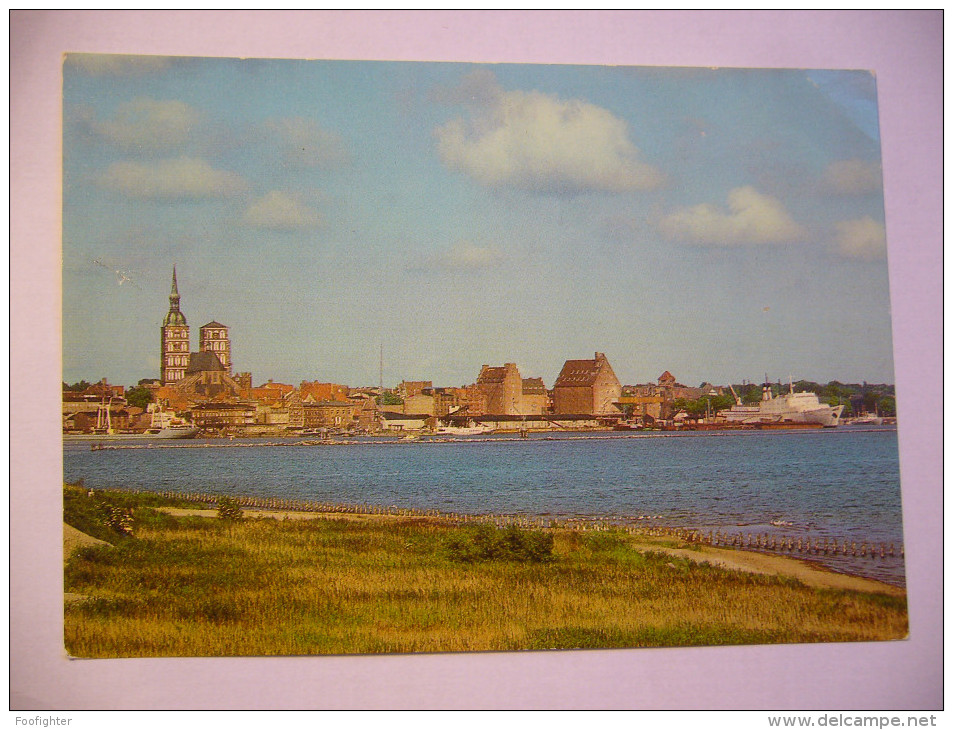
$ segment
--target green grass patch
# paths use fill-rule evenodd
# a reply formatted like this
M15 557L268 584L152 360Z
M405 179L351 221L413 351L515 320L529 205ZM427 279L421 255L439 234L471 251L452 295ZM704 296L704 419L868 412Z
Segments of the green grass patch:
M551 562L553 558L554 535L538 531L527 531L511 526L502 529L489 525L480 525L475 527L455 531L445 541L445 551L450 560L457 562L470 563L485 561L506 561L540 563Z
M154 508L165 507L196 508L196 504L185 500L165 497L152 493L125 492L120 490L89 490L81 483L65 484L63 491L63 510L65 523L91 536L111 543L134 533L139 520L155 521L161 519Z

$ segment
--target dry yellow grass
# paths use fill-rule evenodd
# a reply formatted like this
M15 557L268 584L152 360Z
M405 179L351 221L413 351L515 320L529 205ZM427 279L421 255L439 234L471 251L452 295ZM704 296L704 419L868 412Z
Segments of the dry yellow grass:
M855 583L854 588L809 586L796 578L758 573L785 564L796 574L803 565L781 558L748 562L738 551L673 549L625 534L556 532L553 562L533 563L494 560L458 563L447 550L449 538L466 536L468 531L429 520L316 518L305 520L246 519L236 523L143 511L137 520L137 537L111 548L82 550L66 565L67 590L90 598L66 607L65 646L74 656L183 656L468 651L902 639L907 633L907 619L904 591L872 582ZM702 561L741 561L732 571ZM824 571L809 571L809 578L819 580Z

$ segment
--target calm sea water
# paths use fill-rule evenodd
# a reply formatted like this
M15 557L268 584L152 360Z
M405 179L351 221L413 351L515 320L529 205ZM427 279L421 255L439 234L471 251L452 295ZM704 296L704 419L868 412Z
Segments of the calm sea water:
M280 497L346 504L369 504L475 514L498 513L566 518L571 517L747 532L776 532L785 535L901 545L903 540L896 428L840 428L831 430L667 434L621 437L583 438L566 434L538 440L490 439L444 443L414 442L303 446L293 440L154 442L147 449L142 442L110 442L121 448L91 451L89 441L67 441L64 446L65 480L83 479L87 486ZM836 569L903 584L903 560L896 558L814 557ZM773 519L792 524L774 528L769 524Z

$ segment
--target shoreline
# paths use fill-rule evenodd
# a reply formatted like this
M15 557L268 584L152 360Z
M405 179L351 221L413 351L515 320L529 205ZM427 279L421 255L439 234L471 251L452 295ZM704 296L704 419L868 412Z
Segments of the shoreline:
M742 548L717 547L684 541L684 546L673 547L669 544L674 536L655 536L640 532L627 532L646 544L643 552L658 552L724 569L756 574L795 578L809 587L859 591L899 596L906 595L906 588L872 578L834 571L814 561L785 555L774 555ZM287 509L251 509L243 509L245 517L251 519L298 520L318 519L356 521L412 520L421 524L459 526L459 521L440 515L405 515L382 512L372 513L324 511L306 511ZM217 518L216 509L161 507L156 510L177 517ZM543 529L572 531L573 527L557 526ZM476 524L493 522L476 518L464 521Z
M760 556L745 562L751 572L759 572L775 560L786 560L808 566L811 570L906 590L904 542L892 543L823 537L787 522L754 522L717 525L700 519L690 524L674 524L662 515L640 514L589 515L585 514L471 513L371 503L335 503L291 498L203 492L122 488L114 486L95 489L107 493L143 494L190 503L196 507L182 508L183 514L209 516L216 515L215 507L223 497L231 497L247 515L280 519L305 519L309 518L342 519L395 518L428 521L446 526L489 525L536 530L558 530L581 533L615 531L659 544L676 541L695 554L703 552L714 556L713 560L740 554Z

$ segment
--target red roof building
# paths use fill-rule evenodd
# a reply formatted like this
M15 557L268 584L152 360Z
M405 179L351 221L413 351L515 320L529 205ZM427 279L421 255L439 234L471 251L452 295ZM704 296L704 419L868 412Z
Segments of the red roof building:
M616 405L621 395L621 385L604 354L597 351L593 359L566 361L556 381L553 392L553 412L558 415L611 415L620 413Z

